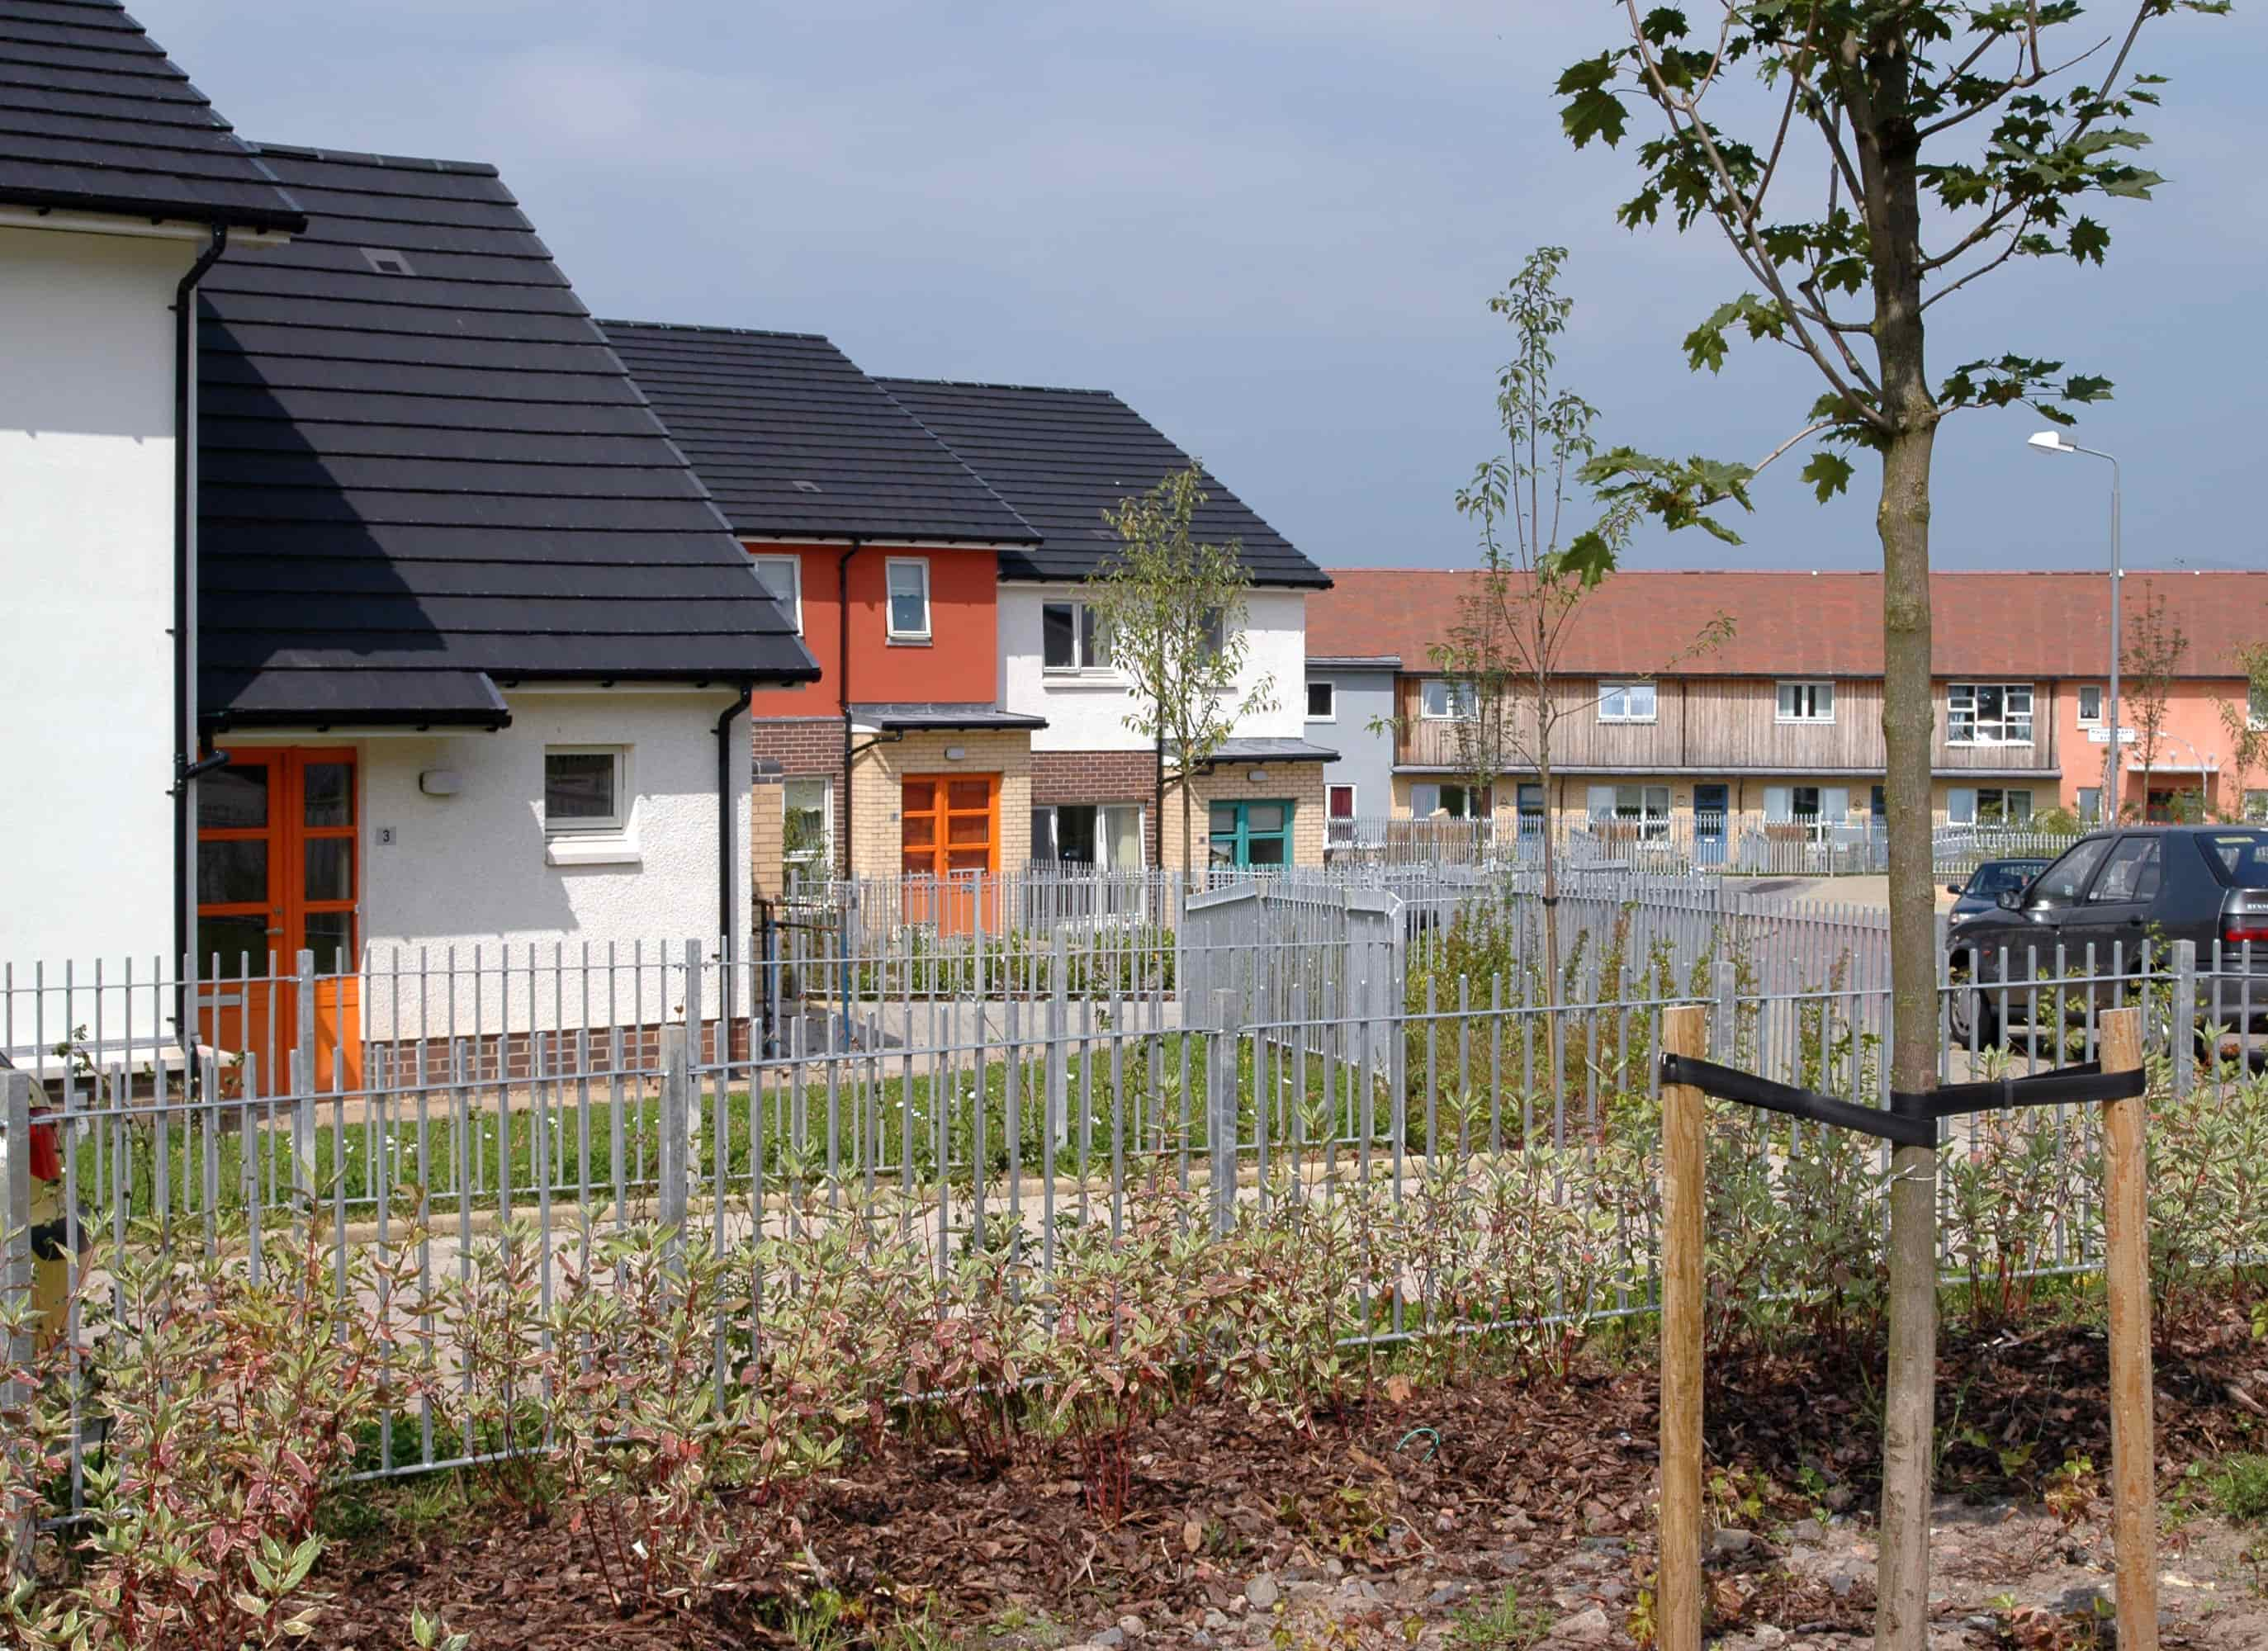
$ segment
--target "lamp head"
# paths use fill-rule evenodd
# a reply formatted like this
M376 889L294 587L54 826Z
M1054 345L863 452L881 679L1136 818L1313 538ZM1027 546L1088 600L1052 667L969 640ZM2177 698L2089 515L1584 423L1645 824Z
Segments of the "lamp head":
M2062 453L2071 453L2078 451L2075 446L2064 439L2058 432L2051 430L2042 430L2029 437L2028 445L2046 451Z

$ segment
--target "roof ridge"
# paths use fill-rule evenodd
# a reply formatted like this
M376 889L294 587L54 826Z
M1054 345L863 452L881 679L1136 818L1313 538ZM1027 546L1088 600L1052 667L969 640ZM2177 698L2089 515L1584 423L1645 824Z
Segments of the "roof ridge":
M1098 397L1123 401L1116 393L1109 389L1000 381L966 380L951 378L926 378L889 375L871 375L875 382L886 386L892 384L952 388L1023 391Z
M623 327L707 335L782 338L821 341L832 344L832 340L823 334L811 331L745 327L711 324L638 320L622 318L595 317L595 320L601 328Z
M500 171L494 163L428 157L415 157L323 148L306 145L245 140L256 153L278 155L285 158L399 171L423 171L446 174L500 178Z

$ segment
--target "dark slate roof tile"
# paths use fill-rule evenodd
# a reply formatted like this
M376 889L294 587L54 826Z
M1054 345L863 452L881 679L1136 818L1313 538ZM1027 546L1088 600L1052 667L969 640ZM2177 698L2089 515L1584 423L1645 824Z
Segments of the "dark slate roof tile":
M485 672L474 671L363 669L298 671L269 670L214 673L209 681L227 693L233 725L296 725L312 721L320 726L389 725L502 727L510 722L509 709L499 689Z
M1045 537L1038 550L1002 554L1001 576L1009 579L1084 580L1118 545L1103 516L1123 497L1140 494L1189 462L1189 456L1114 394L1105 392L880 378L875 382L964 459ZM1329 577L1209 473L1204 480L1209 503L1197 514L1194 529L1202 539L1240 541L1243 562L1256 584L1325 589Z
M20 206L211 223L262 231L296 231L306 225L305 213L259 155L238 138L202 95L114 0L0 0L0 202Z
M551 679L806 680L817 671L788 620L762 591L716 504L561 276L492 167L269 146L259 152L296 196L318 203L310 231L284 247L222 260L201 288L199 466L202 695L217 721L491 719L497 684ZM412 274L379 275L367 252L407 252Z
M749 536L1035 545L1040 536L969 466L907 414L829 341L817 335L605 320L608 335L738 532Z

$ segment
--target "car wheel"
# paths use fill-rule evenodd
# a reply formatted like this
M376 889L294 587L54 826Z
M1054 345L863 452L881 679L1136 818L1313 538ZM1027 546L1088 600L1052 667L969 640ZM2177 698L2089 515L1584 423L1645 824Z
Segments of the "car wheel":
M2002 1038L1999 1014L1985 991L1972 988L1956 991L1953 997L1950 1014L1952 1031L1956 1041L1965 1047L1972 1044L1980 1050L1997 1046Z

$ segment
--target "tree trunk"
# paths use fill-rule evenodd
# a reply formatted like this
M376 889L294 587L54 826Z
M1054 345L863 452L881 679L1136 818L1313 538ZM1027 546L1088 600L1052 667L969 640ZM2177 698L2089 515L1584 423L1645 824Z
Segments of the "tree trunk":
M1929 473L1933 426L1895 437L1883 457L1883 484L1878 519L1884 555L1884 708L1890 907L1892 1086L1917 1093L1933 1088L1939 1037L1936 929L1931 850L1931 758L1934 724L1928 573ZM1890 1201L1889 1354L1884 1424L1876 1651L1922 1651L1927 1642L1928 1541L1933 1433L1936 1302L1935 1152L1930 1148L1899 1148Z
M1191 777L1185 767L1179 783L1184 856L1183 874L1185 887L1192 892L1198 892L1203 886L1199 880L1199 860L1191 837Z
M1885 769L1889 830L1891 987L1891 1084L1896 1090L1920 1093L1934 1088L1939 1044L1938 956L1931 847L1933 703L1929 541L1931 464L1937 417L1925 363L1918 135L1909 104L1911 62L1904 25L1885 25L1852 78L1865 83L1854 105L1875 114L1856 134L1867 187L1881 412L1888 420L1877 523L1883 556ZM1899 1148L1893 1159L1889 1265L1889 1316L1877 1582L1876 1651L1926 1651L1928 1640L1929 1522L1933 1453L1936 1296L1935 1152L1928 1148Z
M1547 735L1538 740L1538 776L1545 803L1543 839L1543 902L1545 966L1546 1043L1555 1117L1558 1115L1557 1098L1563 1090L1564 1076L1561 1057L1561 1029L1557 1011L1559 1002L1560 942L1557 909L1558 876L1555 838L1557 823L1551 805L1551 772ZM1517 801L1515 794L1515 843L1517 840Z

